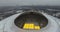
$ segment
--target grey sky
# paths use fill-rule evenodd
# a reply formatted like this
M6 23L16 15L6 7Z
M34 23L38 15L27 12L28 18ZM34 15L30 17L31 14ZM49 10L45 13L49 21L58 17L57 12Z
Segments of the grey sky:
M23 5L45 5L56 6L60 6L60 0L0 0L0 6L14 6L18 5L22 6Z

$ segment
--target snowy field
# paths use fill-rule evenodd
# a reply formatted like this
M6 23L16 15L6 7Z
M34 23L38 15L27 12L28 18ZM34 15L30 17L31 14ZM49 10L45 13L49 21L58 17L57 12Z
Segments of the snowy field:
M7 7L0 7L0 20L4 19L12 15L19 13L23 11L24 12L25 11L29 11L30 9L34 9L40 11L41 11L48 14L60 19L60 7L55 8L57 7L47 7L43 6L45 7L38 6L40 7L36 6L37 7L33 6L35 7L28 6L30 7L24 7L16 6L18 7L12 6L11 7L9 6Z

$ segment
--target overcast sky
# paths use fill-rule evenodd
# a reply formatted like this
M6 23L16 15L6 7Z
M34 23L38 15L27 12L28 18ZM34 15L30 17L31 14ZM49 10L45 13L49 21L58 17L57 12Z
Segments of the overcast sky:
M24 5L22 6L27 5L44 5L55 6L60 6L60 0L0 0L0 6L16 6L17 5L21 6Z

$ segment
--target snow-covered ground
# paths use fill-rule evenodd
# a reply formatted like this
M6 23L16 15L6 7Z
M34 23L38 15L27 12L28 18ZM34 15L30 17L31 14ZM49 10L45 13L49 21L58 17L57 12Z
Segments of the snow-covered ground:
M1 7L0 12L0 20L1 20L10 16L18 13L22 12L22 10L19 10L22 8L17 7L19 8L13 8L9 7L11 8L4 8L2 9ZM53 16L60 19L60 10L50 9L40 10L39 8L39 11L41 11L45 13ZM24 12L25 9L23 9ZM29 10L29 9L28 8L28 10Z

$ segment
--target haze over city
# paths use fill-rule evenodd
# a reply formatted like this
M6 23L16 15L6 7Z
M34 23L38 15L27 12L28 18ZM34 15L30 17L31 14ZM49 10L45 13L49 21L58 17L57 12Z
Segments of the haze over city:
M47 6L45 5L50 6L60 6L60 0L0 0L0 6L17 6L15 5L19 6L30 5L40 5Z

